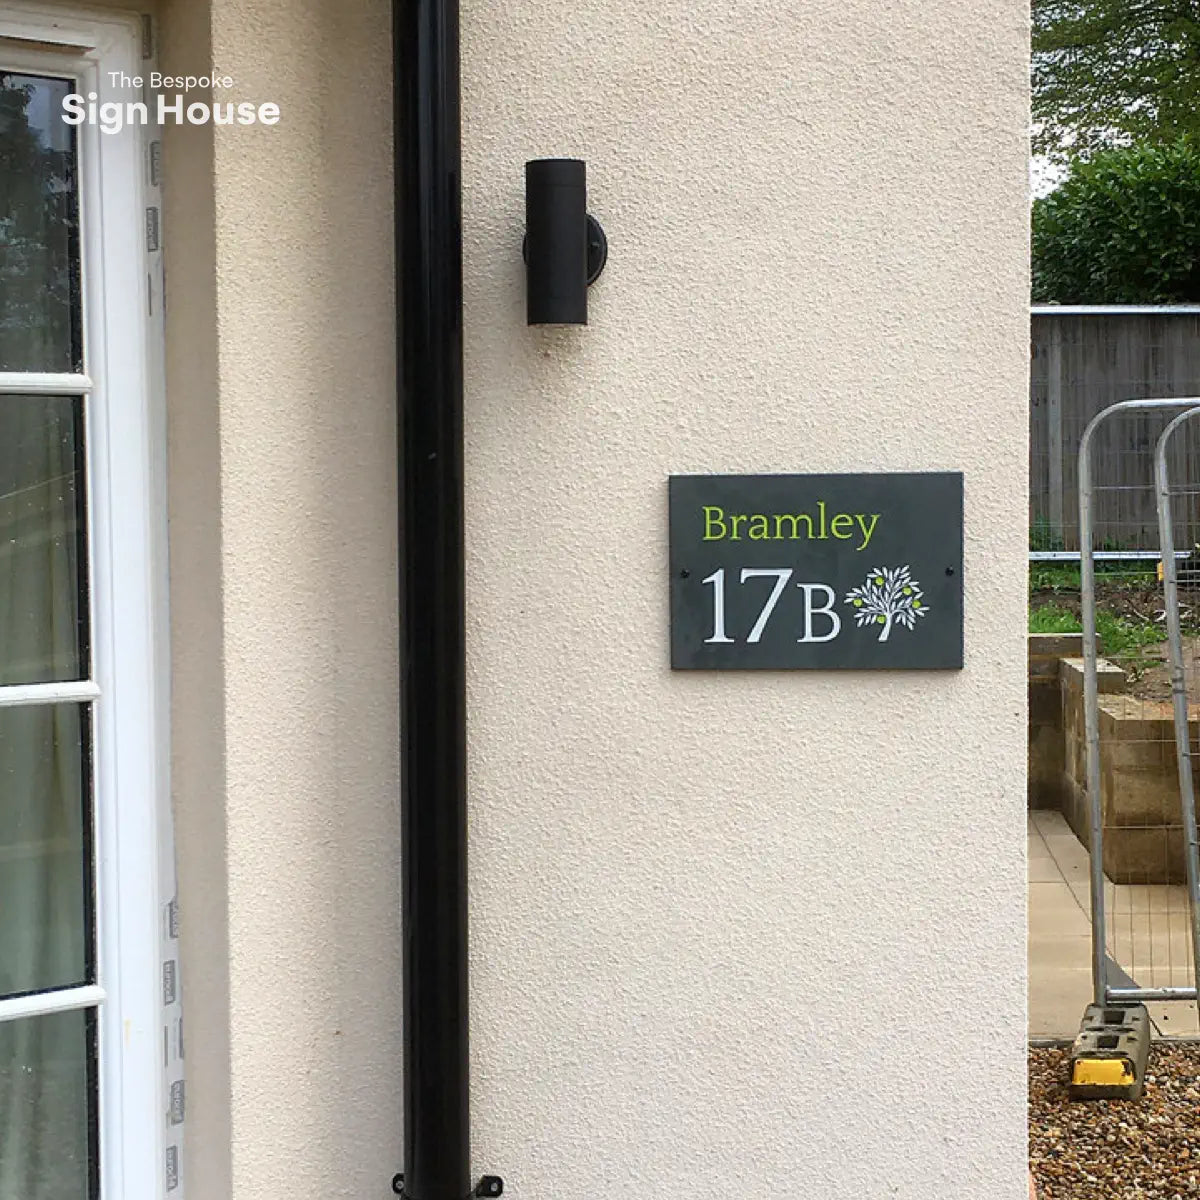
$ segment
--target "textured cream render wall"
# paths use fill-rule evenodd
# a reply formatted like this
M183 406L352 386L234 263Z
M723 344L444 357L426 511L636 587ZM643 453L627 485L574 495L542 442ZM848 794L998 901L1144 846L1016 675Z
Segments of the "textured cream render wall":
M1025 13L1022 4L684 2L641 6L589 0L570 6L486 3L463 7L475 1160L519 1198L605 1190L635 1200L718 1188L723 1196L1019 1198L1024 1185L1024 578L1026 370ZM388 6L378 0L171 0L163 12L164 67L215 66L285 111L280 127L167 138L175 761L189 1038L188 1194L201 1200L380 1195L400 1155ZM672 471L922 470L967 472L967 669L959 675L672 675L666 667L665 478ZM521 305L522 163L544 153L584 156L613 251L587 331L527 331Z
M399 859L393 292L391 187L390 16L387 1L167 0L161 22L163 68L174 73L218 71L238 81L232 99L277 102L285 116L277 126L165 131L171 506L174 793L177 812L189 1100L184 1173L189 1200L383 1196L401 1155Z
M1022 1L878 0L664 0L656 4L574 2L464 5L464 181L473 1067L476 1168L503 1174L516 1198L601 1194L648 1200L673 1194L973 1200L1025 1196L1024 670L1027 374L1027 5ZM966 473L966 669L960 674L676 674L667 670L666 477L671 472L801 472L960 469ZM592 293L589 329L538 333L523 326L521 249L523 160L549 154L587 158L591 207L610 235L610 265Z

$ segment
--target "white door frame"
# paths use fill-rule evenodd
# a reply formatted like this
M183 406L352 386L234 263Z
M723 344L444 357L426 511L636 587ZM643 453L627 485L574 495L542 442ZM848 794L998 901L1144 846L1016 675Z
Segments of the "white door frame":
M99 1145L102 1200L160 1200L165 1194L165 1096L160 858L170 836L166 617L165 417L162 381L162 276L157 245L147 248L148 210L160 207L148 165L156 127L130 126L114 136L86 123L77 127L85 375L0 375L0 391L85 395L93 672L91 682L0 689L0 704L61 699L93 699L95 897L97 978L95 986L0 1002L0 1017L99 1005ZM142 56L142 20L137 14L86 11L0 0L0 67L79 80L78 92L96 92L100 101L142 99L114 88L108 73L149 74Z

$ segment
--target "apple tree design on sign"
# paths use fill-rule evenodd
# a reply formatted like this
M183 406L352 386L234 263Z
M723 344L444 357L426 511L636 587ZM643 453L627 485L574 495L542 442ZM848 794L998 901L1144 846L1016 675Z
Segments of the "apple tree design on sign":
M867 626L881 626L878 642L888 642L894 623L898 623L909 630L914 629L917 619L926 615L929 609L924 600L920 584L911 578L910 566L905 565L893 568L872 568L863 584L850 590L845 597L845 602L854 608L856 624L860 628Z

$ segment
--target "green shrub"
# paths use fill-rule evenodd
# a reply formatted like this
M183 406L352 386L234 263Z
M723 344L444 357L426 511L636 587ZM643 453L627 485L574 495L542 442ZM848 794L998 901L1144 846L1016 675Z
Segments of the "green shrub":
M1034 202L1032 213L1033 299L1040 303L1171 303L1200 302L1200 139L1190 135L1164 146L1138 145L1100 152L1087 160L1075 159L1066 180L1054 191Z

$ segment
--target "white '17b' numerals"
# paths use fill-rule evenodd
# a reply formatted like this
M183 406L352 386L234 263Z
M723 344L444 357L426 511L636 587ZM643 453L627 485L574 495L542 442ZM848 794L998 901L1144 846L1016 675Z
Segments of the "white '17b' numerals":
M758 643L773 612L793 573L792 568L742 568L740 575L740 583L744 584L748 579L760 577L774 577L776 581L747 638L748 643ZM725 621L725 591L724 587L725 573L724 568L720 568L701 582L706 585L711 583L714 587L714 611L713 634L704 642L729 644L735 640L726 636Z
M832 607L835 599L834 589L822 584L799 583L804 599L804 636L796 640L803 642L826 642L834 639L842 629L840 619ZM750 578L773 577L776 581L746 639L748 645L760 642L769 620L794 573L792 568L741 568L739 582L744 585ZM725 568L720 568L702 581L703 585L713 585L713 634L705 640L705 644L732 644L736 641L726 633ZM825 635L814 634L813 617L817 614L827 617L831 626ZM818 592L823 593L825 605L814 605L814 594Z

